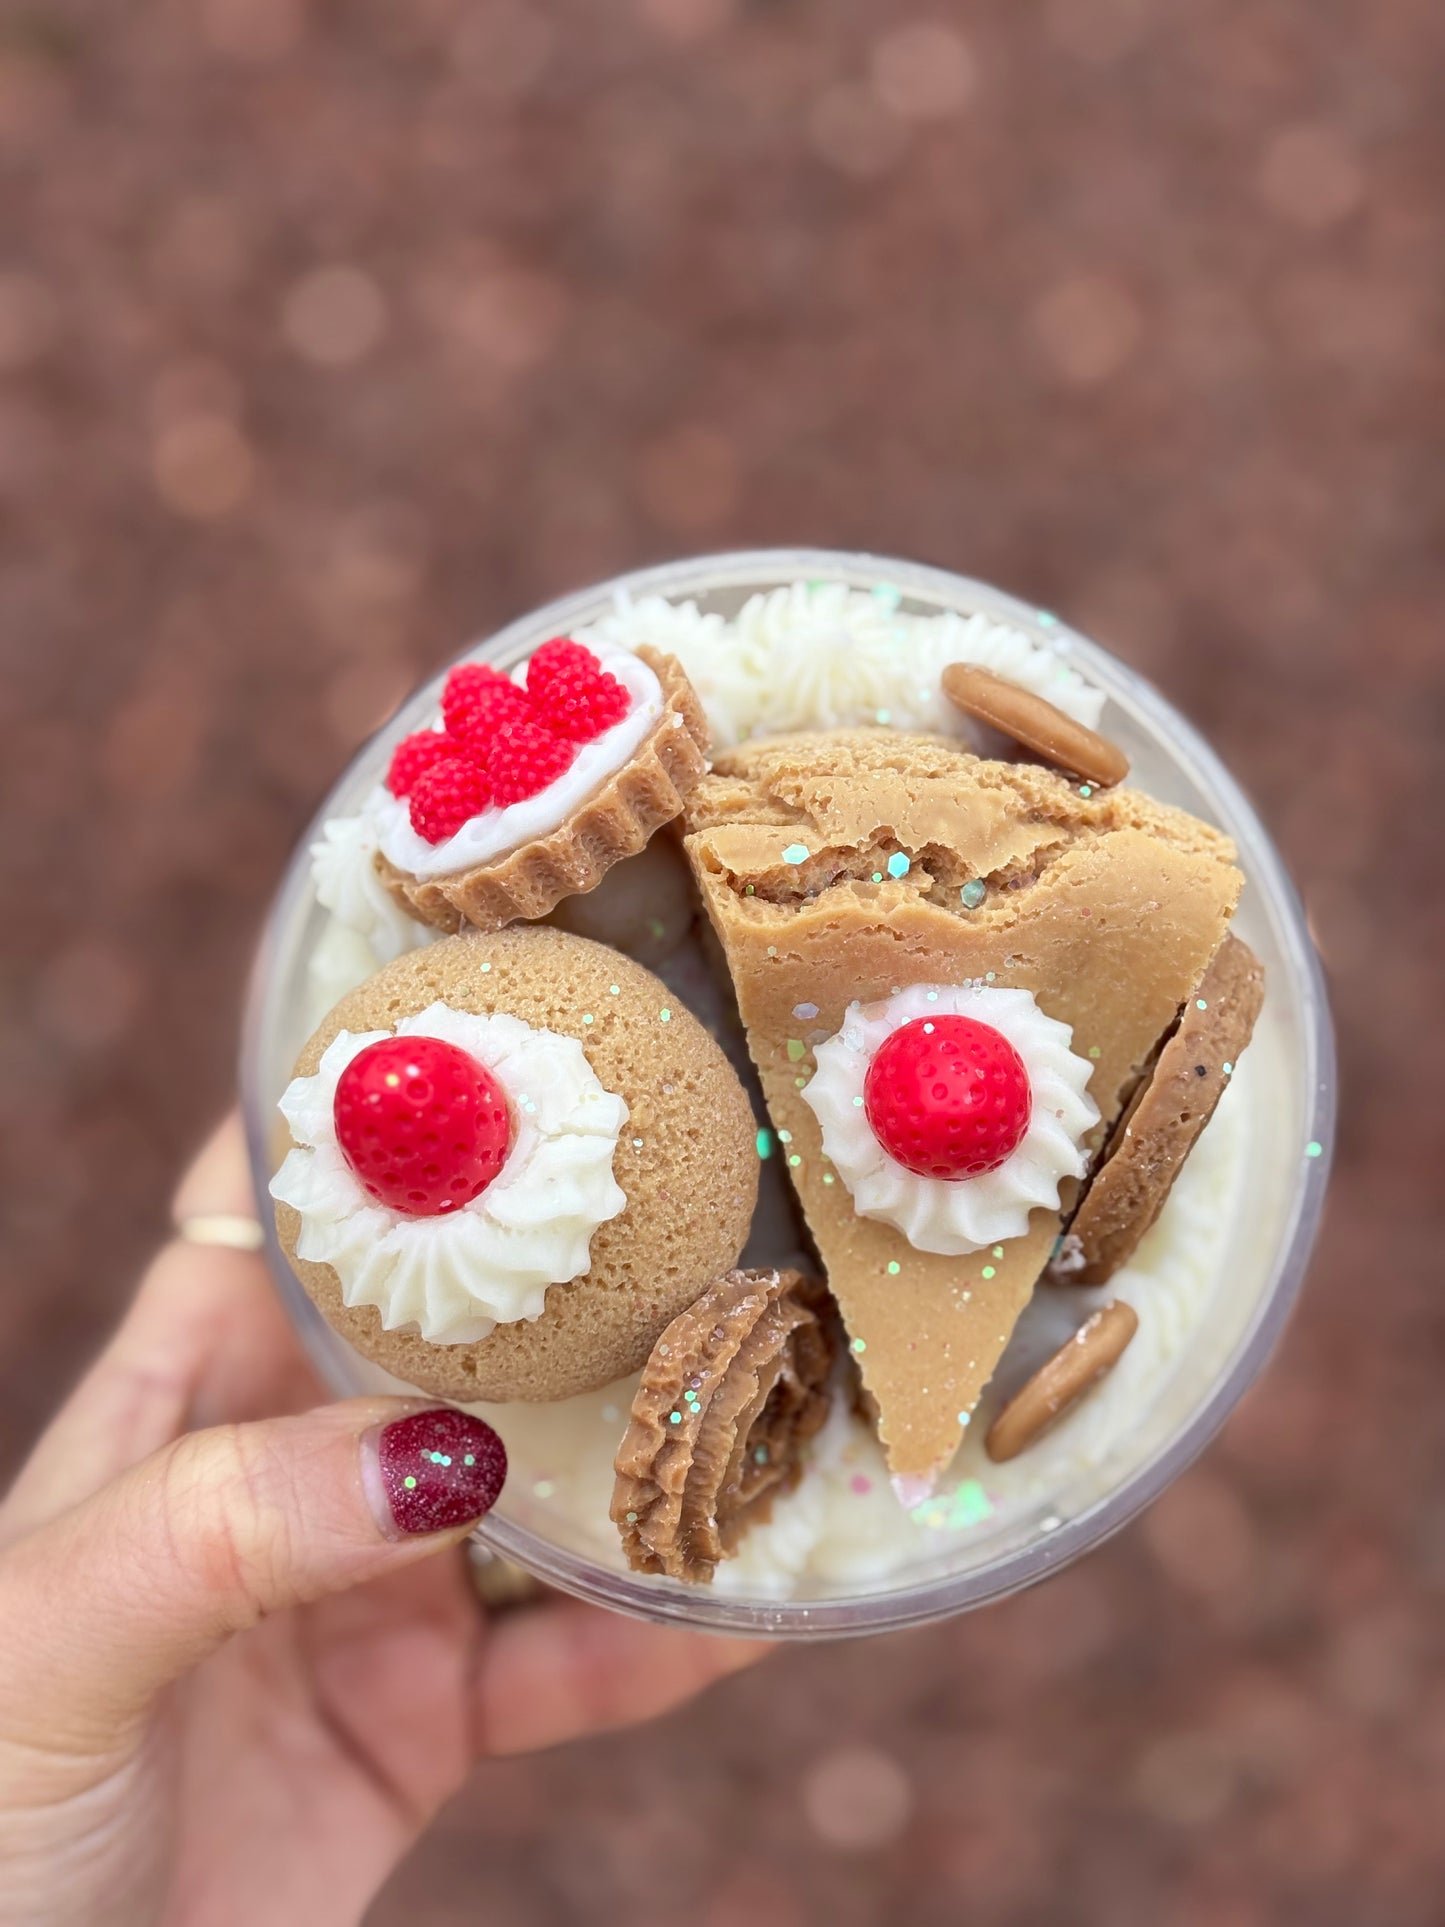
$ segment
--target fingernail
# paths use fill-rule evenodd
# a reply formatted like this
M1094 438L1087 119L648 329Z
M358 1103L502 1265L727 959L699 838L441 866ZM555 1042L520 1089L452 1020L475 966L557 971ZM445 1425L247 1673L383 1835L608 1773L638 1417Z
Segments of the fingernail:
M387 1424L374 1436L375 1463L390 1517L390 1529L403 1536L438 1532L482 1518L491 1508L501 1491L507 1472L506 1450L498 1434L482 1420L448 1407L412 1413Z

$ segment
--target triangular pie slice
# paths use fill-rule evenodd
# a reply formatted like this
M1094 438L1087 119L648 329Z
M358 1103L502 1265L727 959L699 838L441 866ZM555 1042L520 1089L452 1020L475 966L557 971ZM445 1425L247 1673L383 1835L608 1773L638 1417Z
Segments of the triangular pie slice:
M775 1129L847 1328L899 1489L921 1492L947 1463L1059 1236L1059 1213L1033 1210L1026 1234L963 1258L916 1251L899 1230L855 1214L848 1191L822 1155L819 1125L800 1092L814 1071L813 1047L838 1031L849 1003L882 999L912 984L982 981L1031 991L1045 1014L1073 1027L1072 1050L1094 1064L1088 1090L1101 1114L1088 1148L1101 1143L1223 939L1242 884L1229 841L1202 822L1126 789L1100 791L1039 767L982 761L945 740L868 730L768 738L723 754L692 794L684 816L685 848L724 951Z

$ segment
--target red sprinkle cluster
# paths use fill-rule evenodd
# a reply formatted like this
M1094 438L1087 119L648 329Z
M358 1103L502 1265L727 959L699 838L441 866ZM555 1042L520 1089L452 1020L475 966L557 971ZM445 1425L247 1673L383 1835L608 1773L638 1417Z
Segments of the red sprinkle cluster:
M432 845L442 843L489 805L504 807L540 793L566 771L581 745L598 737L626 717L632 701L624 683L604 670L591 650L566 638L556 638L542 645L529 660L524 688L488 665L464 664L449 673L442 697L443 729L410 734L395 749L386 781L394 796L409 799L411 825Z

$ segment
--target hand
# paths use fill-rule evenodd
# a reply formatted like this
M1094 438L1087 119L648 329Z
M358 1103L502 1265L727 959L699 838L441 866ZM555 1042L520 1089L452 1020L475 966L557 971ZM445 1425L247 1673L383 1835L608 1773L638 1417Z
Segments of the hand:
M379 1479L378 1431L417 1403L373 1398L313 1408L319 1392L256 1254L176 1241L156 1258L120 1330L39 1443L0 1511L0 1922L69 1927L168 1923L173 1927L355 1923L393 1867L479 1757L535 1748L657 1714L759 1655L757 1644L663 1630L561 1599L486 1622L471 1591L460 1546L467 1523L417 1537L399 1532ZM229 1122L181 1185L176 1215L250 1214L252 1206L239 1129Z

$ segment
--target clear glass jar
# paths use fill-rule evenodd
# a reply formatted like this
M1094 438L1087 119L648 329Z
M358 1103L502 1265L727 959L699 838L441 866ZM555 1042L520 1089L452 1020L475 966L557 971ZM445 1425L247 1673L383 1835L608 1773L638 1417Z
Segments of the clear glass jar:
M906 611L982 611L1062 653L1107 696L1101 728L1127 752L1138 787L1220 826L1235 841L1247 885L1235 927L1266 966L1267 999L1249 1051L1248 1151L1207 1306L1153 1399L1105 1455L1028 1503L980 1518L966 1530L920 1538L916 1557L876 1580L813 1584L789 1599L689 1586L627 1572L606 1517L570 1517L554 1503L546 1465L526 1446L497 1508L477 1530L481 1544L569 1593L650 1619L768 1637L819 1638L900 1628L981 1605L1038 1580L1097 1545L1151 1502L1201 1451L1259 1372L1291 1308L1317 1231L1333 1138L1334 1045L1320 972L1298 900L1272 843L1240 788L1197 732L1141 676L1055 618L981 583L906 562L826 551L778 550L701 557L643 570L562 598L465 652L506 668L549 638L592 622L612 608L617 592L689 599L730 616L750 594L802 579L896 590ZM263 1220L272 1224L267 1185L287 1142L276 1104L311 1025L306 990L307 961L326 920L313 893L307 849L322 819L353 810L384 771L396 739L424 723L439 699L439 674L356 755L291 860L272 909L249 989L240 1075L257 1197ZM341 1396L389 1383L323 1323L270 1236L269 1253L278 1286L322 1378ZM622 1424L595 1448L610 1457Z

